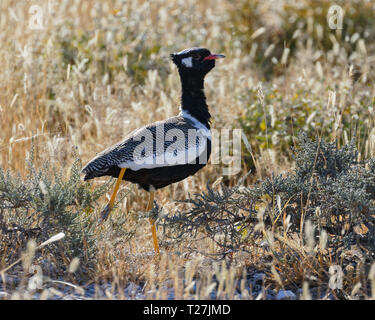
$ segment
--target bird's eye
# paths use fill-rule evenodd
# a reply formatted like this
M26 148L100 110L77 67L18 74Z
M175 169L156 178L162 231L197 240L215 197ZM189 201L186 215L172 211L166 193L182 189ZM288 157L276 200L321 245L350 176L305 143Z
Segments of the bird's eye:
M194 60L197 60L201 58L201 56L197 53L192 53L192 55L191 55Z

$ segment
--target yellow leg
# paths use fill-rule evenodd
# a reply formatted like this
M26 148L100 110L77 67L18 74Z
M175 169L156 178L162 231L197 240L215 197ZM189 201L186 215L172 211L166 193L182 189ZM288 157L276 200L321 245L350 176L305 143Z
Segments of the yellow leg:
M100 224L108 218L109 214L113 207L119 187L125 173L126 169L127 168L121 168L119 176L116 182L115 187L109 202L106 206L101 213L101 217L99 223Z
M154 249L157 254L159 254L159 248L157 236L156 231L155 222L152 217L149 220L151 226L152 238L153 236ZM149 200L146 210L147 211L151 210L153 206L154 194L153 190L152 192L151 190Z

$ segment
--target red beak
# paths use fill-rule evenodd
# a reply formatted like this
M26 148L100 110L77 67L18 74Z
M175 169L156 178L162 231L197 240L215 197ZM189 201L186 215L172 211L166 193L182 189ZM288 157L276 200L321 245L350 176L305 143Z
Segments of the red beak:
M221 58L225 58L225 56L221 54L213 54L206 56L203 60L203 61L208 60L213 60Z

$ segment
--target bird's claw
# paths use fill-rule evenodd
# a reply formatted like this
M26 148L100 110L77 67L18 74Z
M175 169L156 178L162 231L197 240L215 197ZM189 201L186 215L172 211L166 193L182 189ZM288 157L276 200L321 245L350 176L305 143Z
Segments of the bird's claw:
M103 210L101 212L101 216L99 220L99 225L103 223L105 221L106 221L112 208L111 207L108 203Z

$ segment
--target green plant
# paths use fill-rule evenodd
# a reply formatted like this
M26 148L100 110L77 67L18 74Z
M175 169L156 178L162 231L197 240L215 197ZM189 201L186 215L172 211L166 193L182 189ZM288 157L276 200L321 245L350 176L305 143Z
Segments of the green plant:
M0 168L0 212L1 232L0 244L2 255L2 265L10 263L16 259L28 240L34 239L38 242L44 242L56 233L63 232L66 236L62 242L48 248L47 255L52 255L57 260L65 262L69 261L74 257L78 257L84 261L93 263L95 259L96 247L94 234L94 229L97 223L91 212L96 202L107 190L109 183L104 184L91 190L90 185L81 181L80 174L81 163L77 155L67 175L60 169L46 161L39 170L34 167L34 152L32 148L27 164L28 172L25 179L21 179L20 175L13 174L9 171L5 172Z
M172 238L171 242L185 242L191 251L198 250L192 244L192 238L209 237L218 249L204 254L215 257L231 256L235 252L245 252L251 255L266 246L270 252L266 255L272 259L271 277L282 287L290 285L298 288L306 278L316 279L312 282L321 285L327 282L329 278L328 269L334 261L350 271L355 265L358 269L355 277L347 275L345 285L350 287L361 277L368 272L368 266L374 262L373 253L375 249L375 158L359 161L354 139L339 149L336 142L327 142L319 137L311 140L303 131L298 134L298 147L294 149L296 168L287 174L271 176L248 187L239 186L228 188L222 185L220 191L215 191L207 185L207 191L186 200L192 207L188 210L179 212L171 217L165 216L162 224L165 228L165 237ZM294 268L288 268L291 263Z
M207 235L226 251L231 250L245 250L252 233L257 230L256 224L263 223L271 227L273 231L277 230L283 232L301 232L306 220L310 220L317 226L319 231L324 230L333 236L338 237L345 243L354 243L360 234L360 241L366 243L370 252L375 246L374 228L375 172L375 159L371 158L357 162L357 152L354 139L342 148L338 148L335 142L330 143L318 138L314 140L309 139L305 133L301 132L298 137L298 147L295 151L296 168L288 174L273 176L265 179L248 188L240 187L227 188L222 185L222 192L214 191L208 186L207 193L198 194L194 197L185 201L193 205L191 209L173 216L165 218L166 224L178 229L178 238L184 235L196 236L202 232ZM219 241L216 240L218 235L222 236ZM358 230L367 230L363 234Z

